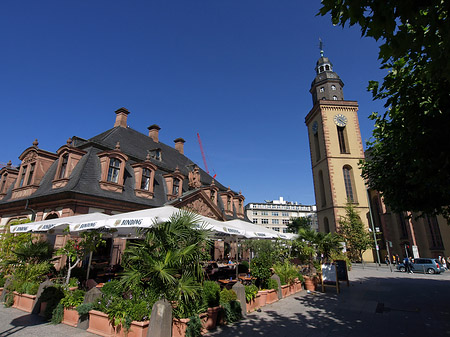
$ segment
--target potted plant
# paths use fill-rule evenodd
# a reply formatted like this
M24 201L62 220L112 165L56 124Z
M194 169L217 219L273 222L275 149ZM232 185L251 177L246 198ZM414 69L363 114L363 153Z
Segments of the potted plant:
M59 286L49 286L44 289L39 299L41 303L40 306L40 315L44 317L46 320L50 320L52 317L53 311L56 307L60 301L65 295L63 289Z
M203 299L207 308L208 318L206 325L206 329L210 330L216 327L216 323L218 314L220 310L220 286L216 282L210 281L205 281L203 285Z
M64 308L64 313L62 323L75 327L77 326L79 319L79 314L75 308L81 304L82 304L84 299L85 291L77 289L73 291L67 291L64 297L60 302Z
M258 288L255 285L251 284L252 285L247 285L245 286L246 304L247 308L247 312L251 312L257 309L258 304L256 300L258 292Z
M277 294L278 288L278 283L277 281L273 279L269 279L267 289L268 287L267 294L266 303L269 304L273 303L277 301L278 301L278 292Z

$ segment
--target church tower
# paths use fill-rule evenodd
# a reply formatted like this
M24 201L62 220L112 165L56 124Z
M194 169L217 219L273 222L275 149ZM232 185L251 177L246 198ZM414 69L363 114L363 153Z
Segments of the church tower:
M333 70L333 66L329 59L323 56L323 49L321 55L315 66L316 76L311 85L311 91L313 102L313 106L305 119L308 130L317 212L319 227L320 232L335 232L341 216L345 215L345 206L348 201L353 203L363 222L368 228L368 217L369 209L366 188L358 163L364 158L364 153L357 113L359 104L355 101L344 100L343 88L345 84Z

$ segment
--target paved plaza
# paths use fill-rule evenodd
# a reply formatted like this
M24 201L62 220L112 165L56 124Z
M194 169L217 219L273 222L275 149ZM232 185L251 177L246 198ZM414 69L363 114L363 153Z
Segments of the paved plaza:
M288 337L297 336L308 337L375 336L379 337L400 336L410 337L417 336L450 336L450 272L439 275L408 274L397 272L391 273L386 266L376 268L375 265L369 265L362 269L361 265L356 265L349 274L350 278L350 288L342 283L341 294L337 295L334 288L328 288L326 293L308 293L304 291L262 308L262 311L249 314L246 319L232 325L219 328L205 335L213 337L237 336L254 337L259 336ZM52 325L42 320L39 316L33 315L14 309L0 306L0 337L65 336L85 337L94 335L66 325Z

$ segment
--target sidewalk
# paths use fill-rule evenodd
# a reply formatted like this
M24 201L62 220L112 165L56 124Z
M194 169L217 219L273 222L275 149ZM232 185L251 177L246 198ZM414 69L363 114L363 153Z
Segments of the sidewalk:
M79 329L63 324L53 325L47 322L41 317L37 315L33 315L14 308L6 308L0 303L0 337L5 337L9 336L18 337L36 337L40 336L51 337L59 337L63 336L78 337L87 337L98 336Z

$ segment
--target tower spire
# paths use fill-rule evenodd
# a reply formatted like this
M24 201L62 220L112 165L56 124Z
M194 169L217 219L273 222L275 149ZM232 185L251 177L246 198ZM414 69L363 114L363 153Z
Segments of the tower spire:
M323 46L323 42L319 36L319 42L320 56L323 57L324 55Z

